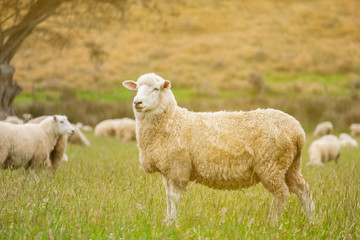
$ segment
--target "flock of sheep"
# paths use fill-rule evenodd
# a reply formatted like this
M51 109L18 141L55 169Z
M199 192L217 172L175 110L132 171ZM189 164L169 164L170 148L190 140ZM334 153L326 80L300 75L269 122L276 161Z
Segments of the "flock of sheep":
M310 190L301 173L301 155L305 140L305 133L299 122L291 116L281 111L272 109L258 109L253 111L198 113L179 107L171 90L171 82L153 73L141 75L136 82L130 80L123 82L123 86L137 92L133 102L135 120L127 118L121 119L110 119L99 123L94 130L95 136L113 136L124 141L136 140L139 151L139 160L142 168L148 173L158 172L162 175L167 198L167 213L166 222L171 225L176 219L178 206L181 194L190 182L194 182L218 189L237 189L246 188L261 182L267 190L273 194L274 198L270 208L269 221L273 226L279 221L289 194L294 193L298 198L309 221L313 222L315 207ZM42 165L57 168L61 160L66 158L66 143L71 140L78 129L82 136L79 137L84 145L90 145L78 126L69 123L65 116L52 116L39 119L35 124L33 119L27 119L28 123L18 125L0 122L1 143L0 148L0 167L29 167ZM350 146L357 147L357 142L347 134L341 134L339 138L331 135L333 128L332 123L324 122L316 128L314 134L322 137L314 141L309 148L310 164L322 164L332 159L337 161L342 147ZM351 135L360 134L360 125L354 125L351 129ZM21 138L16 136L21 134Z
M66 152L67 143L79 144L85 146L90 146L90 143L82 131L88 131L93 129L89 126L83 126L81 123L73 124L68 121L66 116L54 115L56 116L42 116L34 118L28 113L23 115L22 120L15 116L9 116L4 121L0 121L0 168L17 168L22 167L29 168L42 166L57 169L61 162L69 161ZM121 119L111 119L100 122L95 128L95 136L112 136L124 142L135 140L135 120L127 118ZM61 128L65 124L67 128Z
M317 165L321 166L325 163L334 160L337 164L340 156L340 150L347 147L358 148L358 142L352 137L360 136L360 124L355 123L350 126L350 132L351 136L346 133L341 133L338 138L334 135L332 135L333 129L333 125L330 121L326 121L318 124L314 131L314 136L321 137L312 142L308 150L309 160L308 165Z

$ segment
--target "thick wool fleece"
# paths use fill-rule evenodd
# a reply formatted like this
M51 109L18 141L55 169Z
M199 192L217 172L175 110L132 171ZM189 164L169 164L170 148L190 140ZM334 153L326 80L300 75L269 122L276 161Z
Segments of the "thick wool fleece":
M127 142L132 140L136 140L135 127L135 120L128 118L123 118L119 119L110 119L104 120L97 124L95 128L95 136L113 136L122 141Z
M50 151L53 149L58 137L57 133L58 131L58 125L51 117L38 124L30 124L16 125L4 122L0 122L0 167L7 168L5 167L18 168L23 166L25 167L52 166L49 157Z
M296 194L306 215L312 220L315 207L307 185L301 174L301 151L305 141L305 134L299 122L288 114L274 109L259 109L247 112L230 112L196 113L177 106L176 100L170 89L171 83L154 74L143 74L136 82L126 81L122 84L129 89L139 91L134 99L133 105L136 122L136 136L138 143L140 164L147 173L160 172L163 177L167 200L167 215L166 220L169 224L176 218L177 210L177 205L180 199L180 190L185 188L190 181L198 182L213 188L224 189L237 189L252 186L260 181L275 197L270 212L269 219L273 224L278 222L286 202L289 192Z
M231 112L197 113L178 107L170 89L164 89L160 106L152 112L141 113L135 112L137 123L137 137L140 154L140 161L143 168L148 172L158 171L167 178L172 180L179 188L185 188L189 181L195 181L214 188L225 189L236 189L251 186L261 181L270 186L278 178L284 178L287 171L296 158L300 158L301 151L305 140L305 134L299 122L289 115L277 110L270 109L264 110L260 109L247 112ZM141 82L137 84L145 84Z
M336 136L332 135L326 135L312 142L308 150L309 158L310 160L308 164L311 165L322 165L327 162L334 159L337 164L340 154L341 145L339 140Z
M322 122L317 125L314 131L313 135L316 136L322 136L331 134L333 130L333 124L331 122L327 121L323 122Z

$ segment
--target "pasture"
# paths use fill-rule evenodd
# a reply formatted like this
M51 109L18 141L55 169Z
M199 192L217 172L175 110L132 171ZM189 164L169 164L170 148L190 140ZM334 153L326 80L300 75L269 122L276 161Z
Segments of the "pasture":
M55 172L43 170L30 171L20 170L0 170L0 239L360 239L360 229L358 225L360 219L360 149L343 149L338 166L333 161L322 167L306 166L308 159L307 150L309 145L314 138L308 133L302 157L302 173L310 186L316 206L316 221L314 225L310 225L301 210L300 205L295 195L290 196L279 224L276 228L271 228L267 222L267 214L273 197L260 183L254 187L237 191L223 191L211 189L197 184L190 184L186 193L182 195L179 218L177 224L169 227L163 223L166 213L165 192L160 174L147 174L139 168L137 147L135 142L123 143L109 137L95 138L92 132L86 134L93 146L87 148L75 145L68 145L69 162L65 163Z

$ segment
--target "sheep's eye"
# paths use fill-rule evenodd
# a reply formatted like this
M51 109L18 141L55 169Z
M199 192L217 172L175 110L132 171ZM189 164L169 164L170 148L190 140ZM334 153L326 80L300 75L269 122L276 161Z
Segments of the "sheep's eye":
M61 121L59 122L63 124L64 122L65 121Z
M157 88L154 88L153 91L159 91L161 89Z

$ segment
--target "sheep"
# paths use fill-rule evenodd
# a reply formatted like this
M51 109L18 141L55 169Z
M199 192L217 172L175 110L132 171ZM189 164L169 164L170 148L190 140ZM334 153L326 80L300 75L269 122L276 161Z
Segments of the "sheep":
M350 125L350 133L352 137L359 136L360 136L360 123L354 123Z
M301 151L305 141L305 133L299 122L291 116L281 111L272 109L261 109L245 112L207 112L201 113L189 111L178 106L170 87L170 82L153 73L141 75L137 82L129 80L123 82L123 86L131 90L138 90L133 102L133 107L136 123L136 135L139 152L139 160L142 167L147 173L159 172L162 176L166 191L167 207L167 216L165 220L170 225L176 220L178 204L180 200L181 191L185 189L190 181L202 184L212 188L223 189L237 189L246 188L261 182L267 190L275 196L268 219L273 226L277 223L283 211L289 192L297 194L305 213L312 221L315 208L309 188L301 174Z
M9 116L5 119L5 123L6 122L14 124L21 124L23 123L21 119L15 116Z
M50 154L50 160L52 165L54 169L57 169L60 165L61 162L66 162L68 161L68 157L66 154L66 149L68 140L68 136L65 134L61 134L63 135L60 135L54 147ZM23 119L24 123L27 123L38 124L44 120L48 117L50 117L46 115L35 118L29 113L25 114L23 114Z
M339 136L340 144L342 148L345 147L353 147L358 148L358 142L354 139L348 134L344 133L341 133Z
M60 135L65 134L69 135L73 134L74 130L70 123L68 121L66 116L60 115L55 115L45 119L39 124L27 124L15 125L4 122L0 122L0 167L5 168L16 168L23 167L28 168L44 166L45 167L57 167L51 163L50 155Z
M125 142L131 141L136 139L135 128L135 120L128 118L124 118L120 119L110 119L104 120L99 123L95 126L95 136L115 136L116 138Z
M85 146L90 146L90 142L89 141L86 137L82 132L79 127L75 126L77 125L72 124L72 125L74 129L75 130L73 135L70 137L69 137L68 141L71 143L77 144Z
M322 166L327 162L332 161L330 160L335 160L336 165L337 164L340 156L340 151L341 147L339 139L336 136L332 135L326 135L312 142L308 150L309 157L309 161L306 165L317 165Z
M22 116L23 123L26 123L33 119L33 115L29 113L24 113Z
M74 129L74 134L68 138L67 137L68 142L85 146L90 146L90 142L89 141L79 128L76 125L72 124L72 125ZM49 116L44 115L46 116L41 116L30 120L28 123L39 123L41 122Z
M318 137L331 134L333 130L333 124L331 122L327 121L323 122L322 122L317 125L314 131L313 135L316 136L320 136Z
M92 127L88 125L84 125L83 123L79 122L77 122L76 125L78 128L84 131L91 131L94 129Z

